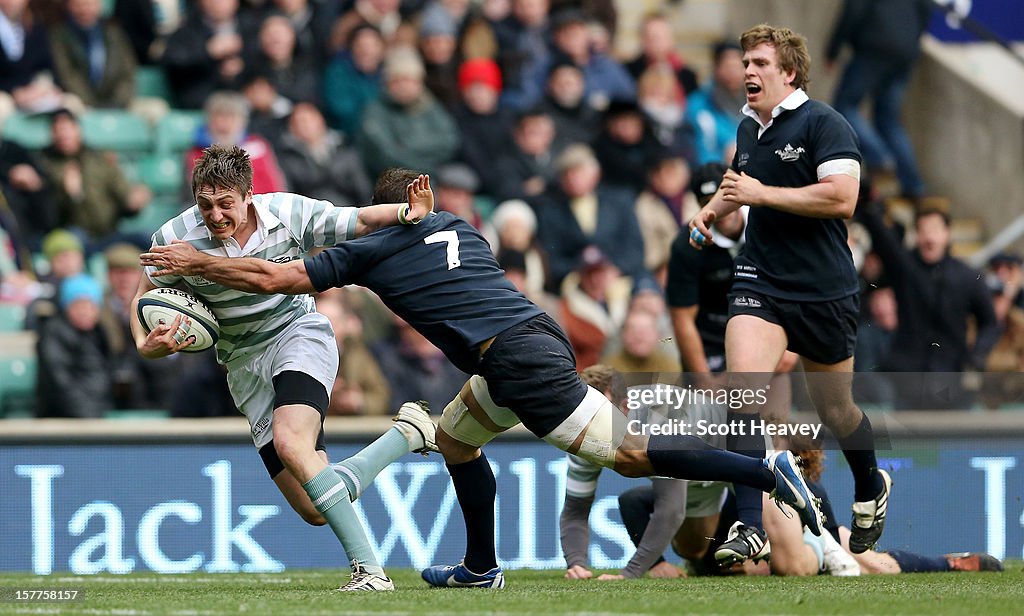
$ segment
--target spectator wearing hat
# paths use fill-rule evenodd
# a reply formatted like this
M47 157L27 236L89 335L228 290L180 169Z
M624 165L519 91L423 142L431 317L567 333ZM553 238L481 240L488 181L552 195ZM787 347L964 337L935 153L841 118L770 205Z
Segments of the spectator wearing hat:
M497 235L496 242L492 243L492 249L499 255L506 251L522 254L524 263L522 268L525 278L522 286L516 285L522 291L524 287L529 290L528 297L543 292L547 275L547 257L537 240L537 218L529 204L521 200L508 200L499 204L492 213L491 222Z
M603 180L608 183L624 187L637 192L643 190L647 182L647 165L661 147L654 137L641 110L634 100L617 100L610 104L605 114L602 131L594 142L593 149L603 169Z
M39 280L41 284L38 296L26 307L25 328L38 332L46 320L59 313L59 290L63 280L85 272L85 260L83 243L77 235L65 229L56 229L44 236L41 245L42 254L46 260L48 269L40 273Z
M596 245L588 245L580 254L578 263L573 272L566 276L561 289L562 300L560 310L564 327L577 359L577 370L580 371L598 362L606 347L614 344L628 313L633 284Z
M454 110L460 99L459 93L458 76L460 63L457 52L457 25L451 16L445 11L431 11L422 16L419 32L419 48L425 67L425 75L424 82L427 88L447 110Z
M367 104L379 97L381 78L381 69L385 53L384 39L378 30L371 26L365 25L352 30L346 49L338 52L331 60L326 68L324 80L324 104L330 126L349 136L355 136L361 123L363 110Z
M480 187L480 182L478 177L471 167L461 162L453 162L443 165L436 174L436 182L435 197L437 209L448 212L467 221L483 235L493 247L497 242L497 236L492 225L485 221L476 207L474 199Z
M53 113L51 127L52 145L43 151L43 165L54 195L61 226L80 229L89 241L87 248L106 245L117 230L118 222L123 218L137 215L151 200L151 192L141 184L133 185L128 182L117 163L114 154L91 150L84 144L80 125L73 113L65 108Z
M1000 280L1002 284L1002 297L1009 298L1009 303L1024 310L1024 270L1022 270L1022 258L1019 254L1011 252L1000 252L990 258L988 264L989 273Z
M498 102L502 87L502 77L497 63L488 58L476 58L465 61L459 68L458 81L460 100L452 115L459 130L461 145L459 159L472 167L480 179L485 191L492 192L502 179L503 169L494 163L495 154L507 149L513 120L510 111L499 107Z
M385 87L378 99L367 105L356 143L370 176L375 177L389 167L401 167L422 170L427 173L434 173L441 165L454 159L459 147L459 137L454 121L432 94L424 88L424 67L414 49L402 47L390 52L384 64Z
M649 276L643 265L644 245L634 208L636 193L626 188L601 182L602 167L588 146L577 144L566 149L556 161L558 184L533 202L538 221L538 239L549 258L550 269L549 290L556 292L567 275L575 269L586 246L593 244L625 275L637 280Z
M554 161L557 154L555 143L555 126L552 118L538 108L519 112L511 135L513 140L500 150L496 167L499 173L496 185L488 187L488 191L500 199L531 199L539 196L549 189L556 177Z
M60 313L47 321L42 327L37 345L38 367L38 404L37 415L41 417L64 417L97 418L113 407L109 353L104 335L99 324L102 291L100 285L88 275L79 274L62 280L59 292Z
M113 409L169 409L175 392L179 388L180 364L177 357L145 362L136 350L129 324L130 308L142 275L142 270L139 264L140 249L132 244L118 243L112 245L103 252L107 268L107 291L103 297L100 309L99 324L104 336L108 355Z
M342 135L328 128L320 111L312 103L304 102L295 105L288 120L288 131L281 137L280 154L280 163L290 189L294 192L339 205L350 205L370 202L372 184L367 176L358 152L346 142Z
M585 80L582 70L570 61L562 60L552 65L548 73L541 109L553 119L556 127L556 138L559 143L566 144L579 143L592 144L601 130L601 116L585 99Z
M730 163L734 153L737 129L742 118L740 111L746 102L746 92L744 87L745 71L742 61L743 51L735 42L721 42L714 46L712 79L703 87L689 97L686 107L686 116L695 133L696 154L699 164L713 162Z
M634 80L623 66L605 53L594 49L586 17L580 9L568 8L560 11L551 17L552 40L554 53L551 58L535 76L537 90L542 91L544 83L551 67L558 58L563 58L579 67L583 73L585 84L585 98L592 107L598 110L604 110L612 100L635 100L636 93Z

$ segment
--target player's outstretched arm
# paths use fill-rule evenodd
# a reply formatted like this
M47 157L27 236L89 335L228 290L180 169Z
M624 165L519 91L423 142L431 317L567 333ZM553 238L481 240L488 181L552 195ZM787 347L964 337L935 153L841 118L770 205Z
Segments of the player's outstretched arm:
M234 289L257 294L304 294L314 290L301 259L285 263L278 263L250 257L238 258L217 257L200 252L187 242L175 241L168 246L155 246L140 256L142 265L157 268L153 276L177 275L182 276L199 276L205 279Z
M428 175L422 174L407 186L408 203L370 205L359 208L355 234L357 238L384 227L399 224L416 224L433 211L434 201Z

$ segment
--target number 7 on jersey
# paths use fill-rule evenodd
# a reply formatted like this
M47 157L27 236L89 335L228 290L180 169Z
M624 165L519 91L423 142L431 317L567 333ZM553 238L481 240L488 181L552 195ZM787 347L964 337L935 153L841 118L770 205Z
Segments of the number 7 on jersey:
M440 231L427 236L424 240L425 244L445 243L446 247L446 254L448 269L449 270L459 267L461 263L459 256L459 239L456 231L448 230L450 231Z

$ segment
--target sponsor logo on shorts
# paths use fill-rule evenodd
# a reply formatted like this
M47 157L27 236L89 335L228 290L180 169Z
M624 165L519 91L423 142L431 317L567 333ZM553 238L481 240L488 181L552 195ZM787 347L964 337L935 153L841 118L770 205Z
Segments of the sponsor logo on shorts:
M294 257L287 255L280 256L268 259L268 261L275 263L287 263L293 260Z
M270 418L264 417L254 425L252 429L252 433L254 437L258 437L269 427L270 423Z
M778 155L783 162L795 162L799 160L801 154L805 153L805 149L802 147L793 148L791 144L787 143L783 149L774 151L776 155Z
M760 308L762 305L760 301L754 298L744 296L740 296L735 298L733 302L734 306L741 307Z

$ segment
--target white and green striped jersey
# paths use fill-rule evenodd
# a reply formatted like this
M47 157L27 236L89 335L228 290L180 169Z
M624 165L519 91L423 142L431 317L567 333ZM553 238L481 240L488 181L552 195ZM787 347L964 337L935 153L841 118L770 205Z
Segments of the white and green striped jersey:
M281 262L302 258L314 247L329 246L354 237L358 214L357 207L336 207L331 203L289 193L267 193L253 196L253 202L257 216L257 229L244 247L231 238L225 241L213 239L195 205L162 226L153 236L153 245L167 245L176 240L184 240L203 253L223 257L252 257ZM230 289L197 276L169 276L153 277L154 267L147 267L146 272L153 284L161 287L176 286L183 281L192 293L205 302L217 317L220 328L220 337L216 346L218 361L222 363L249 356L263 348L295 319L316 309L313 300L309 295L259 295Z

